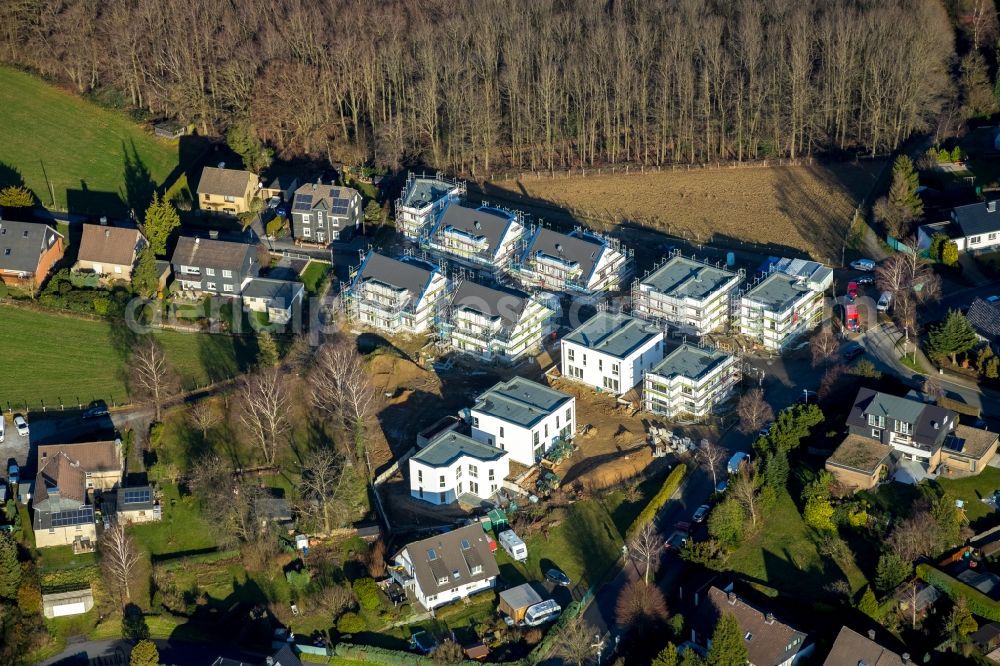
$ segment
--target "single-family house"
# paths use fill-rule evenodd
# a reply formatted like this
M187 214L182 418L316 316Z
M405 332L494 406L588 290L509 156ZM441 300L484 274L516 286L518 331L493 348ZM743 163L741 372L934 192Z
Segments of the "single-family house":
M562 376L597 389L619 395L627 392L642 381L643 374L663 359L663 332L655 326L624 314L615 314L603 311L594 315L583 324L560 341Z
M739 330L743 336L771 351L781 351L798 336L812 329L822 317L823 305L823 292L812 287L804 279L779 271L774 271L742 293L740 303Z
M508 453L497 446L487 444L455 431L445 431L409 459L409 471L411 496L434 504L446 504L459 500L469 504L477 504L492 497L502 485L504 479L509 473Z
M273 197L277 196L284 202L291 202L300 183L298 176L291 174L278 174L271 178L267 185L263 187L261 193L264 200L266 201Z
M306 243L328 246L335 241L346 240L352 237L361 224L363 215L361 194L349 187L330 185L318 181L301 185L295 192L291 208L292 235L296 240Z
M420 237L420 246L434 256L491 278L499 278L509 272L525 228L518 213L486 206L475 206L452 199L444 208L433 225Z
M440 213L451 201L459 200L466 194L466 185L464 181L448 179L439 172L434 175L419 175L409 172L404 187L396 203L396 228L404 237L412 241L418 241Z
M447 306L448 280L436 266L412 256L405 256L395 259L370 250L356 271L344 295L348 315L352 321L393 334L418 334L427 332L434 324L435 317Z
M729 324L732 304L744 275L742 270L732 271L713 264L686 257L675 252L666 262L634 283L632 291L632 311L634 315L655 322L669 324L683 333L699 336L724 328Z
M59 453L65 453L83 470L85 477L85 485L88 491L105 491L114 489L121 483L124 466L124 462L121 439L60 444L38 445L37 450L38 469L50 458L57 457Z
M494 587L499 570L490 546L490 540L478 522L470 525L425 539L407 544L395 557L389 574L424 608L429 610Z
M589 295L617 290L627 284L634 271L634 264L630 251L620 246L618 242L593 233L577 230L564 234L539 225L524 235L524 248L516 258L512 275L524 288Z
M64 250L64 237L47 224L35 222L8 221L0 219L0 282L13 287L33 289L40 287L56 263L62 259Z
M182 235L178 240L171 259L175 278L182 292L188 292L199 298L205 295L240 296L242 287L248 278L257 276L259 268L256 256L256 246L245 243Z
M444 348L475 357L487 362L495 360L512 362L541 347L544 338L549 332L554 311L534 297L513 289L488 287L465 279L453 292L445 310L438 318L438 332L440 343Z
M642 395L644 410L668 418L674 418L682 414L700 418L708 415L718 405L726 401L732 394L741 377L740 365L736 357L720 350L683 343L669 354L644 375Z
M74 271L95 273L105 279L130 281L133 268L139 252L146 244L145 238L138 229L94 224L83 224L78 251L77 260L73 267Z
M896 590L892 596L895 601L901 614L910 619L923 617L932 610L940 597L938 589L916 577L909 583Z
M72 545L76 542L96 542L97 537L94 507L88 500L86 473L79 463L64 452L60 451L45 458L39 457L32 499L33 525L36 547L41 548L55 546Z
M955 207L951 213L951 220L958 228L960 233L953 238L960 252L977 253L995 251L1000 245L1000 213L995 200Z
M827 666L858 666L862 664L869 666L906 666L911 663L907 653L900 654L875 641L875 630L869 630L867 638L844 625L838 634L830 652L823 664Z
M162 516L161 506L155 497L152 487L148 485L119 487L116 494L115 508L117 520L124 524L153 522L161 520Z
M971 642L984 654L988 654L1000 646L1000 623L996 622L992 622L980 626L978 630L969 635Z
M723 613L733 615L739 625L747 652L749 666L793 666L812 654L815 646L807 634L776 618L773 613L761 609L736 595L731 586L725 590L712 586L697 607L691 632L691 642L707 651L710 647L712 634Z
M989 302L981 298L976 298L969 307L966 316L980 338L994 346L1000 343L1000 301Z
M244 311L262 313L267 314L269 322L276 324L285 324L291 320L295 311L302 306L304 291L304 285L298 281L256 277L247 277L241 286Z
M889 477L894 469L893 450L891 446L873 438L849 433L826 461L825 468L846 491L869 490Z
M258 189L259 180L257 175L245 170L237 169L227 169L223 162L217 167L204 167L197 188L198 205L201 210L220 215L236 216L251 211L253 197L259 196Z
M550 448L559 441L572 440L576 431L576 419L575 400L573 396L521 377L517 377L505 382L500 382L479 396L470 411L472 422L472 438L510 453L511 460L530 466L539 461Z

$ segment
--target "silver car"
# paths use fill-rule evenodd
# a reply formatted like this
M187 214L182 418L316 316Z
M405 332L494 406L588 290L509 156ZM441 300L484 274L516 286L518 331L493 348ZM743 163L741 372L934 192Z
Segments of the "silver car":
M13 421L19 435L25 437L29 435L29 426L27 422L23 416L19 414L14 416Z

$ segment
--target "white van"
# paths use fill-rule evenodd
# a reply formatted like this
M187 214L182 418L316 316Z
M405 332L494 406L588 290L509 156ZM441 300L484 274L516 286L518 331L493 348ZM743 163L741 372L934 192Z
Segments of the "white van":
M518 537L514 531L509 529L499 533L498 538L500 544L507 553L516 561L522 561L526 560L528 555L526 545L520 537Z
M891 303L892 297L890 291L883 291L880 296L879 300L877 304L877 310L881 312L887 312Z
M5 438L5 419L4 415L0 412L0 443L3 443Z

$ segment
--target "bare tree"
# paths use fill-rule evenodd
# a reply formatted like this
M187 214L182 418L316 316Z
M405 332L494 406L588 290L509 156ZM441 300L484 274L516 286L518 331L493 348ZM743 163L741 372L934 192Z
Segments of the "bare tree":
M231 466L217 456L211 455L199 460L192 470L192 486L203 505L213 507L212 511L206 513L207 518L217 527L219 535L230 542L241 543L252 543L258 540L262 533L261 517L258 513L258 500L264 496L264 490L258 485L235 474Z
M139 554L131 538L126 531L123 523L115 521L106 528L100 540L101 563L106 573L116 587L123 591L126 602L131 601L130 587L139 559Z
M277 452L291 426L288 416L289 404L286 385L282 380L277 368L269 368L248 377L243 383L241 389L242 408L240 414L240 421L262 453L265 461L269 466L274 464Z
M131 372L131 383L134 389L154 407L156 421L160 421L163 401L170 393L175 385L174 374L161 347L154 337L147 336L136 344L132 352L129 364Z
M902 559L907 562L913 562L919 557L928 555L934 550L938 532L938 527L932 515L926 510L918 510L909 518L905 520L893 529L887 540L888 545Z
M643 580L645 584L649 584L650 575L654 573L660 561L660 555L664 547L664 542L653 522L649 520L637 532L629 544L628 555L643 572Z
M840 343L833 331L828 326L824 326L810 339L810 347L812 355L812 366L816 367L827 364L836 359Z
M767 423L774 419L774 413L772 407L765 401L763 389L755 388L744 393L739 400L737 410L740 420L739 430L746 434L757 432Z
M729 493L744 509L751 520L751 526L755 528L759 519L760 481L756 473L750 472L750 465L745 465L741 471L729 485Z
M922 387L922 392L928 396L937 399L944 395L944 390L941 382L929 375L924 381Z
M585 620L582 612L577 614L567 621L560 630L554 642L554 651L570 663L580 666L587 662L593 651L593 643L599 636L594 627Z
M349 515L350 507L345 497L350 492L349 472L346 459L331 449L324 448L315 450L306 457L302 464L302 474L300 487L303 497L309 501L305 512L314 514L318 519L325 533L330 534L334 528L340 526Z
M363 360L350 340L342 339L336 342L324 344L317 354L315 364L309 378L311 387L311 401L316 408L334 419L347 431L353 434L355 444L355 454L360 458L364 449L368 422L373 415L377 405L377 394L372 384Z
M192 424L196 426L200 431L203 438L207 435L207 431L222 423L223 419L223 415L210 398L206 398L193 403L188 411L188 417Z
M666 620L668 616L667 606L662 592L657 585L648 585L636 580L628 583L619 594L616 604L616 621L623 626L636 626L642 628L652 628Z
M915 239L910 238L904 245L905 249L891 256L879 264L876 270L876 284L881 290L889 292L893 299L892 310L898 321L909 333L916 332L916 304L938 300L941 293L941 282L928 261L920 255Z
M717 475L720 466L728 454L727 450L710 440L705 440L698 450L696 455L699 462L712 474L713 486L718 486L718 481Z

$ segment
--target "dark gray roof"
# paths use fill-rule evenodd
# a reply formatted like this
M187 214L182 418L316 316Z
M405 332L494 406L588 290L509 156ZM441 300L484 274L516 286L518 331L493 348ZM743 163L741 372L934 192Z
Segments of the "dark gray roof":
M155 506L155 502L153 490L151 486L135 486L118 488L117 492L116 507L118 512L127 511L137 511L150 510Z
M514 218L513 214L498 209L483 207L473 207L457 201L452 201L444 209L435 228L435 234L450 228L475 238L480 237L486 239L488 247L491 253L496 251L500 242Z
M824 666L857 666L861 664L868 666L903 666L904 662L899 654L854 631L846 626L842 626L830 653L824 662Z
M956 576L957 579L975 588L986 595L992 596L994 590L1000 583L1000 576L986 571L982 571L971 569L967 569Z
M499 419L525 427L530 427L543 418L559 409L573 399L570 395L521 377L515 377L507 382L500 382L478 397L473 410L494 416Z
M467 456L484 461L492 461L500 459L507 454L501 449L475 440L468 436L452 431L448 431L437 436L424 448L411 458L432 467L440 467L449 465L461 456Z
M575 343L596 351L619 358L625 358L635 350L646 344L649 340L662 338L662 332L656 327L624 314L604 312L599 312L563 339L566 341Z
M697 300L703 300L738 276L736 273L681 256L677 254L655 271L641 280L641 285L647 285L656 291L675 298L691 298Z
M763 304L772 312L781 312L789 308L806 293L811 290L793 277L785 273L776 271L767 277L744 295L748 298Z
M279 190L283 191L288 189L298 182L298 178L295 174L278 174L272 178L267 188L273 190Z
M696 381L709 373L730 357L726 352L716 349L701 348L685 343L675 349L651 370L650 374L666 377L680 376Z
M242 270L248 255L252 255L256 250L255 246L251 244L186 236L180 236L171 259L173 266L182 266L208 267L232 270Z
M369 281L379 282L395 289L405 289L410 295L411 299L416 300L422 295L432 278L433 272L422 266L424 262L404 261L370 251L358 271L355 281L355 285Z
M476 523L426 539L408 544L405 549L413 566L415 578L424 595L434 595L441 591L489 579L499 575L499 569L489 546L489 540L480 524ZM482 568L478 574L473 574L472 569L477 566ZM445 581L442 585L439 580Z
M263 298L271 300L282 299L286 306L291 304L294 298L304 290L303 284L296 281L254 277L247 281L242 290L243 298Z
M246 194L248 183L257 178L253 173L243 170L212 167L204 167L197 188L197 194L209 194L223 196L242 197Z
M418 176L413 179L411 186L404 191L401 205L408 208L423 209L458 189L457 185L434 177L424 177Z
M1000 231L1000 208L994 200L993 202L980 202L957 207L953 209L953 218L961 229L964 236L970 236L990 232ZM989 209L992 203L993 211Z
M1000 337L1000 302L994 303L990 303L980 298L976 298L968 309L967 318L972 325L980 335L989 338L995 338Z
M261 497L256 500L256 509L261 518L273 521L280 522L290 521L293 517L290 503L285 498L267 497Z
M506 325L515 324L519 319L527 304L527 295L520 291L504 288L491 288L471 281L465 280L454 293L450 304L453 309L468 309L492 318L500 317Z
M355 198L359 198L360 194L352 188L342 186L326 185L318 183L306 183L295 190L292 207L292 212L308 212L314 210L324 210L336 217L347 217L351 203Z
M0 270L15 272L33 273L37 270L40 257L54 242L56 238L63 238L60 234L45 223L0 220Z
M581 237L575 234L571 235L560 233L544 227L538 227L528 244L524 256L524 261L542 255L580 266L581 278L585 283L589 279L602 253L605 249L605 244L591 238Z
M864 387L858 392L850 414L847 419L847 426L866 430L868 426L866 415L871 414L912 424L913 430L912 438L919 443L936 445L942 442L956 421L954 413L938 406L882 393Z

